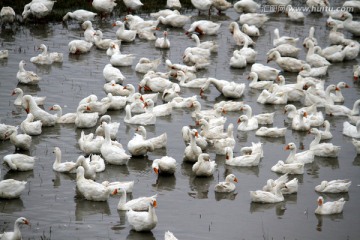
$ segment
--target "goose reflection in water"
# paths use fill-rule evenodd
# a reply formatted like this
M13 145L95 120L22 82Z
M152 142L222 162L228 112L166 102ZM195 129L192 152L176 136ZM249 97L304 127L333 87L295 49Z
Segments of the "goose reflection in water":
M147 232L137 232L133 230L131 230L128 235L126 239L127 240L140 240L138 239L145 240L156 240L156 239L151 231Z
M75 212L76 221L85 221L85 218L88 216L100 214L101 215L106 215L110 216L111 214L111 209L110 211L109 205L107 201L103 202L101 202L89 201L83 198L78 195L76 195L75 201L76 205Z
M277 216L283 216L285 212L286 208L286 204L285 202L273 203L259 203L251 202L250 207L250 213L259 212L263 212L269 209L271 209L275 208L275 212Z
M188 195L194 198L199 199L207 199L208 197L209 188L214 179L214 177L213 176L209 177L199 177L191 176L189 180L189 184L190 186L191 192L188 192Z
M25 207L21 198L21 195L20 198L12 199L0 199L0 205L1 213L12 214L14 213L23 211L25 208Z
M169 175L161 176L163 175L158 175L158 176L155 183L151 185L157 190L155 191L164 190L171 191L175 189L176 181L176 177L173 175Z
M323 225L323 221L329 221L326 219L330 219L331 221L335 221L343 219L343 213L339 213L339 214L326 215L322 215L316 214L315 215L318 221L317 220L316 230L320 232L322 231Z

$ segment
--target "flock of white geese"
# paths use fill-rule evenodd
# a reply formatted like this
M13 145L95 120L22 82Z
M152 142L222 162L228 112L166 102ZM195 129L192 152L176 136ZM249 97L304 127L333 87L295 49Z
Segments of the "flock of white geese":
M328 36L331 45L321 48L314 26L310 28L309 36L302 41L298 37L281 36L277 28L273 33L273 48L266 53L268 62L275 61L279 68L256 63L258 52L250 46L255 46L257 37L262 37L259 30L270 18L260 11L261 5L252 0L242 0L232 4L222 0L191 0L194 7L205 14L216 8L219 13L231 8L241 14L238 22L234 21L227 26L208 20L194 21L186 32L195 42L194 47L185 48L182 60L184 64L174 64L168 58L165 63L169 72L156 72L162 60L143 57L135 65L135 71L145 75L138 83L138 92L134 85L127 83L126 77L121 72L121 66L132 66L136 57L132 54L124 54L120 52L122 42L132 42L137 38L154 41L154 47L164 49L173 48L168 35L172 28L182 28L191 21L191 16L180 15L181 3L177 0L167 0L167 9L149 14L153 20L146 20L134 14L126 15L124 21L116 21L113 25L119 28L111 39L105 39L102 32L93 28L92 21L98 14L105 18L117 4L114 0L93 0L92 5L96 13L84 10L69 12L63 18L63 22L72 19L80 22L84 30L83 39L69 41L69 54L83 54L95 47L105 51L110 63L103 68L105 98L100 99L95 95L85 96L79 103L76 112L63 114L60 105L56 104L49 109L57 112L53 115L38 106L46 105L46 98L24 95L20 84L41 84L41 78L35 73L25 69L27 59L20 61L17 76L20 86L12 90L12 95L18 95L13 104L23 107L27 114L20 127L0 124L0 140L9 140L18 150L31 150L33 137L42 134L42 127L60 124L74 124L76 128L96 128L95 132L86 135L83 130L78 141L79 147L85 154L73 162L62 162L60 147L54 147L55 160L53 166L53 171L76 173L76 186L83 196L89 201L106 201L110 195L121 194L117 209L127 211L127 220L134 231L149 231L155 228L158 220L155 211L157 196L142 197L126 201L126 194L132 191L135 182L95 182L96 173L104 171L107 164L126 165L132 156L141 156L167 145L167 133L148 139L145 125L155 125L158 118L182 108L192 109L192 115L196 128L183 127L182 134L186 146L183 160L192 164L193 174L198 177L208 177L213 175L217 165L206 151L211 145L216 154L225 156L227 165L244 167L258 166L264 155L261 141L241 149L242 156L234 156L235 140L233 122L224 127L228 119L222 115L230 111L239 111L243 113L237 120L239 133L256 130L255 135L271 138L284 137L289 128L285 127L273 127L275 112L253 115L251 106L239 100L249 87L260 91L256 102L263 104L281 104L290 121L292 130L310 132L314 138L307 150L299 152L295 143L288 143L285 149L290 151L288 158L277 162L270 170L284 175L276 179L269 179L261 190L249 191L252 202L273 203L284 201L284 194L296 194L298 189L298 178L288 179L291 174L304 174L304 165L313 162L315 156L337 157L341 148L329 142L320 142L332 138L331 127L327 117L345 116L349 118L343 124L343 134L350 137L355 148L360 154L360 99L354 102L352 110L341 104L346 100L341 90L348 88L350 79L334 84L327 85L321 78L334 63L357 59L360 45L356 40L348 39L339 29L349 32L354 36L359 36L360 22L354 21L352 13L344 11L328 11L327 25L331 28ZM220 28L228 27L239 50L234 51L229 63L232 68L244 68L251 64L251 71L248 75L249 84L217 79L213 77L197 77L197 72L211 67L211 57L219 51L216 41L200 41L201 35L217 35ZM106 111L123 109L126 113L123 123L139 125L134 136L125 148L116 140L120 122L112 122ZM181 97L181 88L198 88L202 97L210 87L218 90L227 100L216 103L212 109L202 109L197 96ZM51 13L55 2L48 0L33 0L23 8L22 18L41 18ZM3 156L4 161L13 171L28 171L34 168L36 157L17 153ZM0 181L0 198L20 198L27 182L8 179ZM350 179L336 179L322 182L314 189L318 192L340 193L347 192L351 184ZM63 55L68 53L47 52L47 45L40 44L40 54L29 59L34 64L47 65L64 61ZM178 161L168 155L153 161L152 168L156 174L175 174ZM306 16L291 6L291 0L267 0L268 4L282 8L290 21L302 22ZM334 214L342 212L345 202L344 198L328 203L320 195L315 214ZM230 173L224 181L214 185L215 192L233 192L236 188L237 177ZM29 220L21 216L15 223L14 232L0 233L0 239L21 239L19 224L29 224ZM0 14L1 21L11 25L16 17L12 7L3 7ZM129 11L136 11L144 5L138 0L123 0ZM287 84L282 71L298 73L296 84ZM308 7L330 6L327 0L306 0ZM345 1L344 6L360 11L360 1ZM155 35L159 24L169 27L160 38ZM298 59L301 43L307 52L305 60ZM356 64L353 71L354 81L358 80L360 69ZM8 50L0 50L0 58L9 58ZM165 239L176 239L171 232L165 232ZM291 102L301 102L304 106L299 110ZM160 99L167 103L158 104ZM144 94L142 90L152 92Z

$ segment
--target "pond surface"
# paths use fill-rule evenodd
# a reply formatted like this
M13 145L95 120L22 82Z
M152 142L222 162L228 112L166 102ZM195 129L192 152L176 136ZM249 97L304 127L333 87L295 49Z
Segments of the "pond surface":
M312 135L291 130L291 125L283 113L283 105L263 105L255 102L260 92L247 88L241 100L251 105L255 114L276 111L274 126L289 128L284 139L270 139L255 137L255 130L245 133L235 131L236 140L235 155L239 155L240 148L259 141L263 142L264 156L258 167L248 168L225 166L225 157L217 155L209 148L210 157L217 161L217 170L212 178L197 178L192 174L191 165L182 162L185 147L181 135L181 128L185 125L195 126L189 110L174 110L171 116L158 118L155 126L147 126L148 136L152 137L167 131L168 139L167 148L150 153L145 157L131 158L127 166L107 165L105 172L98 173L96 181L120 181L135 180L135 186L131 197L158 195L158 207L156 211L159 221L155 229L147 233L132 232L123 212L117 211L118 197L110 197L107 202L94 202L85 200L76 193L75 175L62 174L52 171L52 165L55 157L52 152L55 145L62 150L64 161L75 161L81 153L77 143L81 130L70 124L44 128L42 135L33 138L29 155L37 157L34 171L16 173L3 164L1 180L10 178L28 181L26 189L18 200L0 200L0 232L12 229L16 218L23 216L30 220L32 227L22 226L23 239L163 239L166 231L171 230L178 239L346 239L360 239L360 233L357 228L360 218L360 187L360 159L351 143L351 139L342 134L342 124L347 118L325 116L331 122L332 143L342 146L338 158L315 158L314 163L306 165L305 174L293 176L299 179L299 193L285 197L285 202L274 204L259 204L251 203L249 191L261 189L268 179L280 176L269 169L279 160L286 159L288 152L284 151L285 143L294 142L298 147L301 143L307 149L313 139ZM19 60L27 60L25 69L34 71L43 78L38 86L20 86L27 94L46 96L45 111L54 104L62 105L63 113L75 112L79 101L90 94L96 94L100 99L104 97L102 70L109 60L104 51L92 48L89 54L77 55L68 54L68 42L82 37L83 31L78 22L70 21L65 25L59 22L39 23L30 22L1 29L0 37L1 49L9 49L9 58L0 61L0 122L19 126L26 116L25 111L13 105L12 90L18 86L16 76ZM246 79L251 66L243 69L229 69L229 60L234 50L241 48L236 46L228 29L230 22L239 20L239 15L232 8L223 15L198 15L197 11L189 9L183 13L192 16L191 21L209 19L222 24L218 36L204 36L200 40L216 40L220 46L218 53L213 55L211 67L197 73L197 77L206 76L249 84ZM329 45L328 39L329 29L325 26L326 16L320 13L308 14L304 23L289 22L284 14L271 13L269 21L263 27L254 47L258 52L257 62L266 64L266 53L272 46L273 30L278 27L281 35L300 37L300 44L307 35L311 26L315 27L315 36L322 47ZM158 71L167 72L164 61L168 59L175 63L182 63L182 54L186 47L196 44L184 34L190 23L182 29L168 28L171 50L159 50L154 47L154 41L137 40L133 43L124 43L121 47L121 52L135 54L136 58L132 67L120 68L126 77L125 83L137 84L143 77L134 70L136 62L142 57L163 58ZM352 183L348 194L323 194L326 201L344 197L347 201L342 214L321 217L314 214L319 194L313 190L322 180L351 179ZM346 81L352 88L343 90L346 106L351 107L359 97L360 88L353 80L352 73L353 65L359 64L359 57L354 61L332 64L325 78L326 85ZM36 50L40 43L47 44L49 51L64 52L64 63L46 67L33 65L28 59L40 53ZM171 156L177 160L177 169L174 177L156 177L151 168L151 161L165 155ZM113 120L121 123L117 138L125 147L133 135L136 126L125 124L123 120L125 114L123 110L108 112ZM228 173L234 173L239 180L235 194L223 195L214 194L214 185L225 178ZM116 28L111 27L113 22L125 16L121 15L93 22L94 28L102 30L105 38L115 38ZM211 108L213 104L225 99L213 86L202 98L198 97L203 109ZM8 141L0 142L0 158L14 152L14 146ZM200 94L198 90L182 88L180 95L186 97ZM240 112L227 113L227 124L236 122ZM296 82L296 74L284 72L287 82ZM340 6L342 1L332 1L333 6ZM306 51L302 50L299 58L305 59ZM84 130L86 134L94 132L96 128ZM273 61L268 66L278 67ZM140 16L149 19L148 13ZM348 38L353 38L349 33L345 33ZM161 30L156 35L161 36Z

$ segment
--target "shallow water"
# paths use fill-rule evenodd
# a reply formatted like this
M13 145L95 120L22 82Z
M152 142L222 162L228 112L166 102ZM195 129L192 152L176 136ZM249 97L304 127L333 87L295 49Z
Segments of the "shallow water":
M268 179L279 177L269 169L280 159L286 159L288 152L283 150L286 143L293 142L298 146L302 143L307 150L313 136L291 130L291 125L283 113L283 106L264 106L256 102L259 91L247 89L241 100L252 106L254 114L276 111L274 126L288 126L286 137L279 139L257 138L254 131L245 133L234 131L237 138L234 154L238 155L241 147L248 146L253 142L262 141L265 155L259 167L245 168L226 166L224 156L217 156L209 150L211 158L216 160L218 169L212 178L195 178L191 171L191 165L181 162L185 146L181 138L181 127L185 125L195 125L188 110L174 110L172 116L158 118L156 125L146 127L149 137L168 132L167 148L150 153L148 157L132 158L126 166L107 165L105 172L97 174L97 181L135 180L136 184L131 197L150 196L158 192L158 207L156 211L159 221L155 229L148 233L138 233L131 231L123 212L117 211L118 197L110 197L108 201L99 203L85 200L76 193L75 175L61 174L51 171L54 158L53 147L58 146L62 149L63 160L74 162L81 153L77 144L81 130L66 124L45 128L41 136L33 137L32 148L27 154L38 157L34 170L27 172L14 172L2 164L2 179L12 178L29 182L19 200L0 200L0 231L12 229L14 220L22 215L31 221L31 227L22 226L23 239L163 239L165 231L170 230L179 239L360 239L360 233L354 225L360 221L359 171L360 159L351 143L351 139L342 135L342 122L347 118L326 116L332 125L331 130L334 136L331 142L342 147L338 158L316 158L314 163L307 165L304 175L296 175L300 182L299 193L286 197L284 202L276 204L257 204L250 201L249 191L261 189ZM13 105L12 89L17 87L16 73L20 59L28 61L26 68L39 74L43 79L38 86L21 86L25 93L41 96L47 96L45 110L57 103L63 107L63 113L74 112L80 99L93 93L100 98L105 97L102 87L105 82L102 75L103 67L110 61L104 51L93 48L90 53L78 56L68 55L67 45L69 41L81 38L83 31L78 23L71 21L66 24L56 22L44 23L29 23L2 29L0 35L1 49L9 49L9 59L0 61L0 95L1 123L19 125L26 116L25 111ZM197 11L189 10L185 13L193 16L191 20L208 19L221 23L220 33L216 36L205 36L200 40L215 40L220 44L219 52L213 56L211 67L198 73L198 77L207 76L245 83L251 66L244 69L230 69L228 63L233 51L239 48L234 42L227 28L230 22L238 20L239 14L230 9L220 16L197 15ZM298 36L301 42L307 36L310 26L315 26L315 34L321 46L328 46L327 36L330 30L325 26L326 17L321 14L309 14L303 24L289 22L284 15L273 13L261 31L261 35L256 41L257 58L259 63L266 64L266 53L272 46L273 28L278 27L281 35ZM166 71L164 61L168 58L175 63L181 63L182 53L187 46L194 46L194 42L184 34L188 24L182 29L168 29L171 46L170 50L154 49L154 42L139 40L129 44L124 43L121 47L121 52L137 54L133 66L120 69L126 77L125 83L137 84L142 77L133 70L140 57L162 58L163 62L158 71ZM320 217L314 214L318 195L313 188L323 180L342 179L347 178L353 181L348 194L323 194L326 200L334 200L343 197L347 200L343 214ZM359 62L359 57L354 61L333 64L329 69L325 85L346 81L352 88L343 90L346 106L350 107L359 97L359 87L352 79L352 67ZM30 57L37 55L37 46L42 43L46 44L50 51L64 52L64 62L50 67L37 66L29 62ZM178 163L175 176L157 178L151 168L151 161L164 155L174 157ZM121 123L117 140L125 146L132 137L136 126L124 124L124 111L111 111L112 120ZM215 194L213 188L218 181L222 181L228 173L234 173L239 180L235 194ZM226 99L212 86L200 100L203 109L210 108L214 103ZM111 25L118 17L113 16L105 21L96 21L92 24L103 31L105 38L115 38L116 29ZM14 148L8 140L0 144L0 158L14 152ZM240 112L227 114L228 123L235 123ZM188 97L200 92L183 88L181 96ZM288 82L296 82L296 75L283 72ZM302 51L299 58L304 59L306 52ZM276 63L270 61L269 66L277 67ZM86 134L96 130L85 129ZM333 3L337 7L341 0ZM148 18L146 14L140 16Z

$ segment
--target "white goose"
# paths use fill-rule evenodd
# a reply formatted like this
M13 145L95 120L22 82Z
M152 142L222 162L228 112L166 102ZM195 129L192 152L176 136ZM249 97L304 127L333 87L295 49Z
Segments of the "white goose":
M121 195L117 206L117 209L121 211L127 211L131 209L135 211L145 211L149 209L149 203L157 204L156 203L157 194L149 197L141 197L137 198L127 201L127 194L126 189L122 188L116 188L113 193L117 194L118 192Z
M137 10L143 6L143 3L139 0L123 0L124 3L127 8L128 12L132 12Z
M356 100L353 105L353 108L351 109L343 105L337 105L331 104L332 98L330 102L329 100L329 103L325 103L325 113L331 116L350 116L357 115L359 114L360 100L360 99ZM340 89L336 87L335 87L336 90Z
M92 25L92 22L88 20L86 21L84 21L81 25L81 26L84 30L84 37L85 41L90 42L88 43L93 43L94 41L94 39L96 32Z
M162 24L167 25L172 27L181 28L183 27L189 22L190 18L191 17L183 15L177 14L171 14L167 16L159 16L158 19Z
M308 51L306 57L306 62L312 67L316 67L314 68L328 66L332 64L326 60L327 59L315 53L314 48L314 43L310 40L309 40L304 44L308 47Z
M63 20L63 21L67 21L70 18L77 20L79 22L91 21L94 20L94 19L97 14L98 13L96 13L82 9L79 9L72 12L68 12L64 15Z
M318 129L314 128L313 128L309 130L311 134L315 135L315 139L310 143L310 145L309 149L312 150L315 156L326 157L337 157L339 152L341 148L340 146L336 146L331 143L319 143L321 139L321 134Z
M215 150L215 153L219 155L225 155L225 147L229 147L233 150L235 146L236 141L233 135L234 126L231 122L228 126L227 131L227 137L225 138L220 139L216 139L213 141L213 145Z
M35 73L34 72L25 70L24 67L26 64L27 63L23 60L22 59L19 63L19 70L16 75L19 82L25 84L38 84L41 79L41 77L40 77Z
M68 43L69 52L73 54L80 54L89 52L94 43L83 40L73 40Z
M250 191L250 195L251 199L252 202L269 203L275 203L284 201L284 197L281 191L282 188L286 188L285 182L284 184L283 182L278 184L273 188L273 192L264 191L262 190Z
M75 123L75 120L77 116L77 113L68 113L63 115L62 113L62 109L58 104L54 104L49 110L57 111L56 116L57 114L57 118L56 122L59 123Z
M101 152L100 149L104 141L104 138L100 136L96 136L94 139L94 135L95 134L91 133L87 135L84 134L84 131L81 131L81 135L79 139L78 138L78 142L80 149L86 154L84 155L94 154L98 154Z
M78 106L76 114L77 114L76 118L75 119L75 124L77 128L90 128L94 127L97 123L99 116L98 112L86 113L83 111L91 111L91 109L88 105L84 104L82 104Z
M246 34L251 37L256 37L260 36L260 34L259 29L255 26L253 25L243 24L241 30Z
M99 119L100 124L95 131L95 133L97 136L101 136L105 137L105 133L104 129L102 125L102 122L106 122L110 129L110 138L113 140L115 140L117 136L118 130L120 126L120 123L118 122L112 122L111 119L110 115L104 115Z
M302 66L306 63L305 61L296 59L297 58L286 57L282 57L278 51L274 51L270 53L267 58L267 62L269 62L273 60L277 63L279 67L283 69L284 71L293 72L299 72L302 70Z
M287 128L271 127L270 128L266 127L262 126L264 127L260 127L255 133L256 136L269 137L277 138L280 137L284 137L286 133Z
M246 62L247 64L251 64L255 63L257 55L257 50L256 52L253 48L247 47L249 46L249 42L247 38L245 38L243 43L243 47L239 50L238 50L240 54L246 58Z
M254 41L246 34L241 31L237 22L231 22L229 26L229 29L232 34L234 40L236 44L236 45L240 46L244 45L245 41L245 38L248 43L248 45L254 45Z
M355 138L360 138L360 121L359 119L356 123L356 126L355 126L351 124L347 121L344 121L343 124L343 134L350 137Z
M227 175L224 182L220 182L214 186L215 193L216 192L227 193L235 191L237 185L233 184L238 182L238 180L234 174L230 174L228 175Z
M242 147L240 150L240 152L244 155L249 155L253 154L255 155L256 153L260 153L261 158L265 157L264 156L262 145L264 144L260 142L256 143L252 142L252 146L248 147Z
M132 116L131 112L131 108L128 104L125 108L126 115L124 119L125 124L126 123L135 124L147 125L151 125L155 124L156 120L156 115L152 112L152 108L146 112L144 113L133 116Z
M306 131L310 130L311 125L310 122L307 117L307 112L300 110L298 114L293 117L292 122L292 129L298 131Z
M146 155L150 150L150 152L154 151L155 148L152 142L145 139L144 138L141 134L135 133L134 137L129 141L127 147L129 151L132 156L137 156Z
M241 98L245 90L246 86L244 83L239 83L231 82L224 80L220 80L213 78L208 78L208 81L202 86L200 96L204 90L206 90L209 88L210 84L213 84L217 90L221 93L226 97L231 98Z
M117 181L111 182L107 181L103 181L101 184L107 187L112 189L112 192L116 191L115 190L120 188L125 190L128 193L132 193L134 185L134 181Z
M4 155L3 159L6 164L10 167L10 169L17 171L28 171L33 170L36 158L23 154L9 154L5 156Z
M289 44L295 46L299 40L299 38L290 37L288 36L284 36L280 37L279 30L280 29L276 28L274 30L274 36L273 43L274 47L276 47L282 44Z
M254 13L244 13L240 15L239 19L239 23L242 25L244 24L253 25L259 28L263 26L270 18L266 15L268 14Z
M285 9L285 14L288 16L291 21L300 22L304 21L305 17L304 13L300 11L297 11L296 8L293 8L292 5L287 5Z
M112 66L117 67L132 66L135 56L134 54L123 54L121 53L119 48L115 47L115 49L110 59L110 62ZM116 43L112 42L111 41L110 45L116 45ZM122 76L123 80L125 79L124 75L123 77Z
M8 6L4 6L1 8L0 15L0 19L1 19L3 23L13 23L15 19L15 12L12 7Z
M167 134L166 132L158 136L150 138L147 138L147 133L146 128L142 126L138 126L135 131L139 133L143 138L143 139L148 141L152 143L155 149L162 148L166 147L167 143Z
M318 42L316 38L314 37L315 29L312 25L309 30L309 36L305 38L303 42L303 46L309 48L309 46L307 44L308 41L311 41L313 44L313 46L317 46L318 44Z
M304 64L301 71L298 73L303 77L314 77L314 78L323 76L327 74L328 66L318 67L319 68L312 67L308 64Z
M271 67L258 63L254 63L251 68L251 72L254 72L258 74L258 79L262 81L265 80L275 81L277 78L280 72L278 69Z
M165 31L164 30L163 35L165 37L161 38L157 38L155 42L155 47L158 48L166 49L170 48L170 42L168 38L168 33L169 32Z
M194 164L192 167L192 172L198 177L209 177L213 176L213 174L216 168L217 164L212 160L210 160L210 158L209 154L205 153L203 153L198 156L198 160Z
M247 104L243 104L241 108L240 107L240 111L243 111L248 118L250 119L253 117L257 119L259 125L260 124L273 124L274 120L274 118L275 112L269 113L265 113L261 114L253 115L251 106Z
M241 54L239 50L234 50L233 55L230 59L229 65L233 68L245 68L247 64L246 57Z
M13 179L7 179L5 180L1 180L0 183L0 198L6 199L10 199L19 198L21 194L25 189L27 181L20 181ZM1 238L1 233L0 236Z
M252 154L248 155L244 155L236 157L233 156L233 151L230 147L226 147L225 150L225 164L227 165L234 166L247 167L258 166L261 158L261 153L259 152L255 152Z
M285 150L290 150L290 153L288 157L285 161L285 163L301 163L305 164L310 163L314 161L314 154L312 150L309 150L298 153L296 153L297 149L296 145L295 144L291 142L292 143L287 144L285 148Z
M9 57L9 51L7 50L0 50L0 59L5 59Z
M100 183L98 183L90 179L86 179L84 176L84 169L82 166L78 166L76 172L76 185L79 192L84 196L86 200L95 201L107 201L107 200L112 192L110 188L106 187Z
M191 132L189 133L190 137L190 142L186 148L185 147L183 161L188 162L194 163L195 162L198 160L198 157L202 152L201 148L196 144L195 137L199 136L198 135L198 133L196 129L192 129L191 131L190 129L187 131Z
M5 134L5 139L9 137L11 143L15 146L15 150L19 149L22 150L30 150L31 145L32 141L32 137L30 135L26 134L18 134L17 129L19 128L17 127L14 129L9 129Z
M110 137L110 128L107 123L108 122L103 122L102 125L104 129L105 135L105 140L100 149L101 153L102 157L103 155L104 160L110 164L119 165L126 165L131 156L127 154L126 153L124 149L116 145L112 144Z
M321 134L321 140L327 140L332 138L333 137L331 131L330 133L330 128L331 126L329 121L327 120L325 120L323 124L324 130L319 130Z
M76 173L76 171L77 163L75 162L65 161L67 162L62 162L62 155L61 151L59 147L55 147L53 151L53 152L55 155L55 159L53 164L52 169L57 172L68 173Z
M278 51L279 52L281 56L286 57L298 58L298 55L300 51L300 48L297 48L296 46L286 43L277 46L271 49L267 52L267 55L274 51Z
M327 180L321 181L320 185L315 186L315 191L325 193L341 193L348 192L349 190L349 188L352 182L348 179L343 180L337 179L338 180L325 181Z
M345 204L345 202L344 198L340 198L339 200L331 202L328 202L324 203L324 200L322 196L319 196L317 202L318 202L318 206L315 210L315 213L321 215L328 215L341 213Z
M196 32L200 34L201 35L217 35L221 25L221 23L216 23L211 21L205 20L198 20L200 21L196 21L191 24L189 29L186 32L186 34L193 33L191 32Z
M344 26L345 30L346 30L351 33L355 36L360 36L360 22L358 21L354 21L353 18L352 14L348 12L344 12L342 18L343 20L344 18Z
M117 26L119 27L117 31L116 30L116 35L117 39L118 39L125 42L132 42L135 40L137 32L136 30L129 30L125 29L125 27L124 23L120 21L116 21L113 25L114 27Z
M90 179L95 180L96 176L96 166L91 164L90 163L90 159L86 159L83 155L80 155L77 160L76 162L76 166L82 166L84 169L84 176L86 179Z
M257 119L253 117L249 119L246 115L242 115L238 118L237 123L239 124L237 129L240 131L249 131L254 130L258 128L258 121Z
M210 12L212 5L212 1L210 0L191 0L192 5L197 9L198 9L200 15L200 11L208 11L210 16Z
M167 0L166 7L172 9L181 9L181 5L180 0Z
M36 135L40 135L42 131L42 123L40 120L34 121L34 116L30 113L29 113L24 121L20 124L20 128L24 133L32 136Z
M163 158L153 160L152 167L155 173L161 175L172 175L175 173L176 169L176 161L174 158L166 156L162 157Z
M330 92L330 97L333 99L334 103L340 103L344 102L345 99L343 95L342 96L342 92L341 89L346 88L350 88L348 84L344 82L340 82L337 84L337 88L340 90L335 91L335 94L331 93Z
M143 87L145 91L162 92L166 89L172 87L173 84L174 83L169 80L161 77L153 77L153 78L146 76L139 82L139 92Z
M358 155L360 154L360 140L357 140L353 138L352 141L352 143L354 146Z
M218 44L214 41L206 41L200 42L200 40L197 34L195 34L195 33L191 35L191 38L195 40L196 44L196 47L207 49L211 50L209 51L213 53L214 53L218 51Z
M161 62L161 59L159 58L152 60L151 60L148 58L143 57L141 58L140 58L138 63L137 63L135 67L135 71L140 73L144 73L144 74L150 71L156 71Z
M12 232L5 232L1 234L0 235L0 239L7 240L22 239L22 237L20 229L20 225L23 224L30 225L30 224L29 220L24 217L21 217L17 219L14 224L14 231Z
M273 82L274 81L258 81L258 74L255 72L250 72L247 79L251 81L249 84L249 87L255 89L268 89L272 86Z
M186 146L187 145L188 145L190 141L191 135L191 130L189 126L183 126L182 131L182 136ZM198 135L195 139L197 147L198 146L202 149L200 150L205 150L207 148L208 144L207 139L204 137L198 134Z
M304 172L304 164L302 163L291 163L287 164L285 163L281 160L279 160L275 165L271 167L271 171L284 174L288 173L289 174L303 174Z
M240 1L235 2L233 6L236 12L241 13L256 13L260 8L260 4L252 0L240 0Z
M158 203L154 202L149 204L149 210L146 212L136 212L131 209L126 213L127 219L131 228L135 230L140 232L143 231L150 231L154 228L156 227L158 220L154 208L158 205L156 204Z
M115 80L116 83L118 83L122 84L125 79L126 79L125 77L118 68L112 67L114 66L110 63L108 64L106 64L103 70L103 75L106 81L109 82L113 80Z

